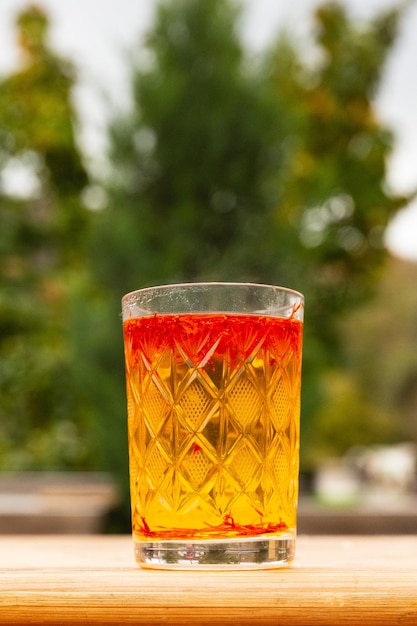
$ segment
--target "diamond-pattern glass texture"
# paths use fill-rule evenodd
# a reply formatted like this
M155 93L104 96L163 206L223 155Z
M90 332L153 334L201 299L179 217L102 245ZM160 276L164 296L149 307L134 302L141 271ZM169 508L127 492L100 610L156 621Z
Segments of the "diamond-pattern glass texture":
M127 371L135 381L135 392L129 394L129 428L133 530L138 539L210 538L275 533L296 527L296 488L298 476L298 437L299 403L293 399L299 397L301 348L301 323L293 320L251 316L214 315L194 316L189 315L129 321L131 334L137 331L135 365L128 363ZM275 348L285 342L285 365ZM185 325L188 330L187 341L183 337ZM141 354L141 336L146 350ZM152 344L154 358L149 348Z

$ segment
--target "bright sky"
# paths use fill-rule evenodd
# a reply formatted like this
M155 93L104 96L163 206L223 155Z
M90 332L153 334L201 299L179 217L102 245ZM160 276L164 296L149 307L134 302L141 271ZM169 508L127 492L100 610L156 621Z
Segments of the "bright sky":
M112 107L128 106L129 100L127 58L151 24L155 0L34 0L48 11L52 21L51 42L56 50L72 59L78 67L80 79L76 97L82 120L82 141L88 155L97 160L104 147L104 131L107 118ZM396 135L396 147L389 166L389 183L396 191L408 191L417 187L417 82L414 77L417 64L417 3L407 11L397 45L386 68L385 79L376 104L382 120L391 126ZM245 39L255 51L264 48L280 28L285 27L301 38L307 38L312 26L310 19L312 8L318 4L319 0L292 0L286 3L275 0L241 0L245 9L242 26ZM417 202L398 214L388 230L387 243L392 252L400 256L417 260ZM16 13L28 4L29 0L0 0L0 75L14 69L18 59L13 33L13 20ZM393 5L397 0L343 0L352 12L360 17L367 17L382 9Z

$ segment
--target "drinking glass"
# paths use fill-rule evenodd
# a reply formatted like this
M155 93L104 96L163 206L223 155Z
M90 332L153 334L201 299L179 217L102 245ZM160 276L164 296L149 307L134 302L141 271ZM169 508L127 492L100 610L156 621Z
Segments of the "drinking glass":
M122 304L128 413L128 433L132 528L136 561L143 567L161 568L242 569L286 567L294 558L298 490L301 359L304 299L301 294L291 289L261 284L217 282L168 285L141 289L123 296Z

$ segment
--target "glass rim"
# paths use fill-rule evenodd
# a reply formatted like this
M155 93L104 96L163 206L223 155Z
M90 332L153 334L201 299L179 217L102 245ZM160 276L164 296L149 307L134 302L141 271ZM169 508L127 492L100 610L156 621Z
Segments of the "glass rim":
M133 297L137 294L143 294L155 292L158 290L166 290L172 288L207 287L216 286L223 287L248 287L269 289L286 292L300 298L304 303L304 295L299 291L295 289L278 285L275 285L264 283L244 282L230 281L199 281L195 282L187 282L157 285L136 289L128 292L122 296L122 303Z

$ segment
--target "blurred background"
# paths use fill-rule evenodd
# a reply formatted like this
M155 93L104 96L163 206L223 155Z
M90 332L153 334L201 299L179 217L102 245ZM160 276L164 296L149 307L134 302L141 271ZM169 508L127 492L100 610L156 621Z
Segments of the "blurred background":
M72 493L81 509L94 501L101 521L86 530L129 533L127 437L120 299L127 291L154 284L203 280L232 280L281 284L302 291L306 296L302 412L301 468L304 514L324 513L320 506L350 508L383 506L406 513L410 529L417 530L416 493L417 399L417 121L416 43L412 36L417 23L415 2L375 0L366 4L356 1L283 3L227 0L87 1L78 5L52 0L32 4L17 0L1 0L0 19L0 516L28 513L40 488L44 490L42 504L51 514L51 493L60 494L60 511Z

